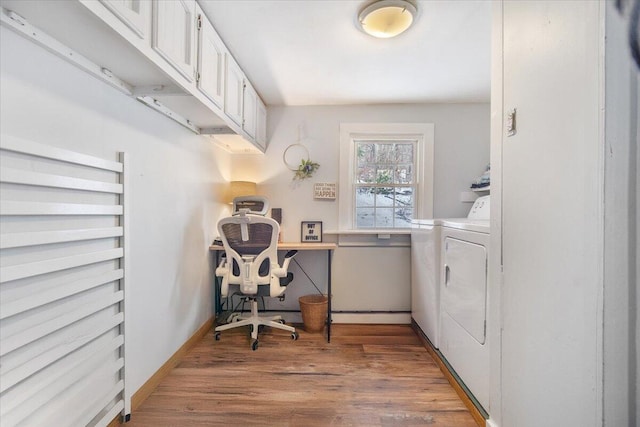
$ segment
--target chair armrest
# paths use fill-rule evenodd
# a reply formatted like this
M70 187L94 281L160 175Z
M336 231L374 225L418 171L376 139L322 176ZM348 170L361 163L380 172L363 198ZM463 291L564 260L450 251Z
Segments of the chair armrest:
M220 262L215 271L215 275L219 277L221 277L229 273L229 267L227 263L226 255L224 254L223 254L220 260Z
M288 267L291 260L297 253L296 249L287 252L284 259L282 266L278 266L277 264L272 264L272 274L277 277L281 278L287 276Z
M288 267L291 260L298 252L297 250L291 250L286 253L283 261L282 268L286 271L288 271Z

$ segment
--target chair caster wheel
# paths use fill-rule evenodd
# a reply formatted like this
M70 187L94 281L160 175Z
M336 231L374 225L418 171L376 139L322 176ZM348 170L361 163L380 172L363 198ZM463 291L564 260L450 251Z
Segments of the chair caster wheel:
M220 332L215 332L214 335L214 339L217 341L219 341L221 336L220 337Z
M298 339L299 337L298 333L297 332L293 332L291 335L292 340L294 340L294 341Z
M259 325L258 328L258 333L259 333L263 332L264 328L264 325Z
M285 324L285 320L283 319L279 319L278 321L279 323L284 325Z
M253 351L257 350L259 343L257 339L252 341L251 347Z

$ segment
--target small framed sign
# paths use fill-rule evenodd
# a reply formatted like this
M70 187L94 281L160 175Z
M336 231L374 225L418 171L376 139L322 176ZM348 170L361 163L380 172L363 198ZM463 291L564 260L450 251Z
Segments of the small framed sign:
M314 183L314 199L336 200L336 183Z
M322 221L301 221L301 243L322 243Z

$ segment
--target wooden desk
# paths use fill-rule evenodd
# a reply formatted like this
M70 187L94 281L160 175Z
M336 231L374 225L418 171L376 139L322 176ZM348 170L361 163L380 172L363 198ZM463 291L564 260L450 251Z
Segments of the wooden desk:
M278 243L278 251L285 251L293 250L304 251L327 251L327 295L328 299L327 322L327 342L330 342L331 336L332 311L331 290L331 261L332 253L336 248L338 246L334 243L310 243L288 242ZM221 306L220 284L216 276L216 287L215 294L216 298L216 315L220 313ZM224 251L224 247L221 245L211 245L210 250L216 252L216 259L215 268L219 263L219 256ZM302 267L298 264L301 269Z

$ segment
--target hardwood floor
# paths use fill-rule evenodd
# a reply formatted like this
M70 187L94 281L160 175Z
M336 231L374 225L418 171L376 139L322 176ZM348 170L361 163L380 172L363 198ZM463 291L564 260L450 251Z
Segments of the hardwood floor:
M300 339L292 341L288 332L267 328L260 334L260 348L252 352L247 330L224 331L220 341L215 341L212 333L208 333L187 355L138 409L134 411L127 427L148 426L302 426L438 426L473 427L477 424L409 325L333 325L332 342L327 344L322 334L308 334L299 326Z

